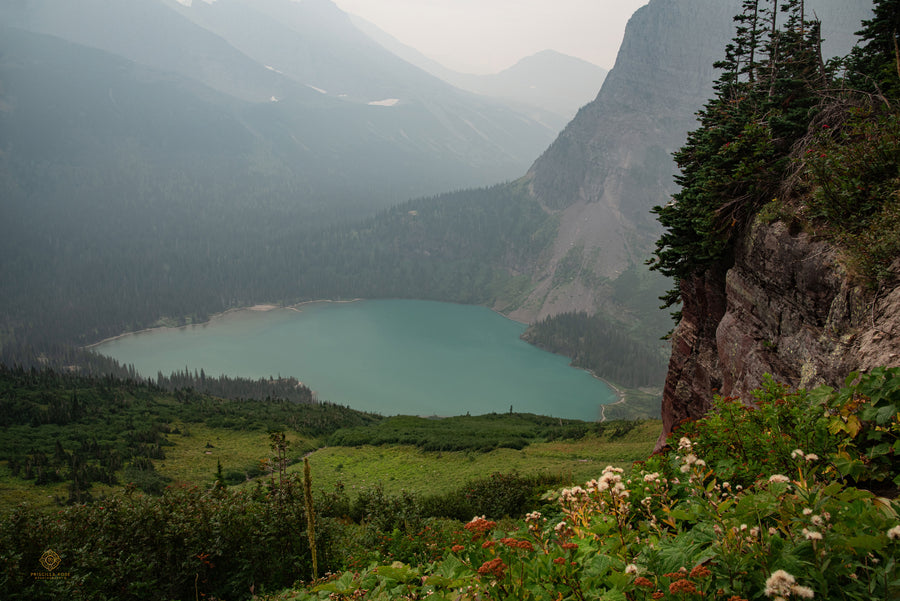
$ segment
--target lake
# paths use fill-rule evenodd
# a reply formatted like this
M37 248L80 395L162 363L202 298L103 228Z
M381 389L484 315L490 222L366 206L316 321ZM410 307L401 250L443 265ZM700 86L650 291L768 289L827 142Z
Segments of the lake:
M319 399L385 415L450 415L521 412L587 420L600 419L600 405L616 401L614 390L585 371L568 366L569 359L541 350L519 339L526 327L483 307L410 300L375 300L344 303L312 303L284 309L233 311L217 317L205 324L180 328L164 328L123 336L93 347L97 351L135 367L145 378L187 369L252 378L293 376L315 391Z

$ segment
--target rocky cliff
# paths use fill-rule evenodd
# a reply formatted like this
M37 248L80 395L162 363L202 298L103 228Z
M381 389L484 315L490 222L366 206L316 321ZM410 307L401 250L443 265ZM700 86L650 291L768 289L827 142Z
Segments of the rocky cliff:
M676 189L673 178L677 169L670 155L684 143L687 132L696 127L695 114L712 94L712 83L718 74L711 65L722 58L725 46L734 34L733 16L740 12L741 0L651 0L630 19L617 60L594 101L584 107L532 167L527 176L536 199L559 219L558 234L551 250L535 270L535 290L513 317L527 322L566 311L604 311L618 317L632 313L641 296L653 296L668 287L647 277L643 264L661 230L649 211L653 206L665 204ZM870 0L807 0L807 8L822 20L826 56L845 55L852 46L861 20L871 15ZM624 273L641 285L615 286ZM560 278L560 273L575 264L578 272ZM665 325L660 324L656 337L665 333ZM639 319L653 319L645 312Z
M700 417L707 411L714 393L752 400L751 391L760 385L764 374L771 374L776 380L796 387L841 386L849 373L884 366L900 366L900 280L875 290L860 284L846 266L841 252L829 243L779 221L767 222L758 218L736 244L733 267L711 271L682 282L683 316L672 336L672 353L664 391L662 413L665 427L657 446L661 446L670 430L682 420ZM900 274L900 259L892 267L893 274Z

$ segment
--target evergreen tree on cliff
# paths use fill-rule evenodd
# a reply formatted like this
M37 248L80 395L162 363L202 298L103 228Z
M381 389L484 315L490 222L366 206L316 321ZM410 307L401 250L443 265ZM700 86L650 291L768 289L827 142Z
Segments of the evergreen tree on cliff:
M689 133L686 143L674 156L681 173L675 178L680 187L670 203L653 209L665 230L657 242L655 256L649 263L652 269L674 278L676 283L721 261L727 262L734 236L761 204L771 199L787 170L792 145L804 134L820 103L820 91L830 80L821 58L820 23L806 19L804 3L800 0L772 1L746 0L735 20L737 24L735 37L725 50L725 58L714 65L723 72L714 85L715 95L698 114L700 127ZM677 286L663 298L667 307L680 302L680 290Z
M848 80L856 89L895 98L900 97L900 0L874 0L874 17L862 23L863 29L857 33L864 44L853 49L848 60Z

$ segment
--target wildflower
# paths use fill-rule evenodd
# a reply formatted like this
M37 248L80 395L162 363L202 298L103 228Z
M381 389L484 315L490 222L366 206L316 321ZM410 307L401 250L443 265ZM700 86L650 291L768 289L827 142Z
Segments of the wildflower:
M798 458L804 459L805 455L803 451L799 449L796 449L791 452L791 458L794 459Z
M562 549L569 550L573 550L578 548L578 545L574 543L568 542L560 545Z
M532 512L527 514L525 518L526 522L536 522L540 520L542 516L542 514L538 511L534 511Z
M813 453L810 453L805 456L806 461L809 462L815 461L819 460L819 456Z
M798 585L794 577L790 574L783 570L777 570L766 581L765 595L777 599L784 599L793 595L805 599L812 599L814 596L814 591L810 588Z
M476 516L468 523L463 527L474 534L485 534L497 526L496 522L492 521L486 520L484 515L480 517Z
M649 474L645 474L643 477L643 481L649 483L655 482L658 481L659 477L660 476L658 472L656 472Z
M655 591L651 596L652 599L656 600L664 598L665 594L661 591Z
M688 437L682 437L679 441L678 450L681 451L683 450L690 451L692 447L692 443Z
M803 536L808 540L822 540L822 535L821 533L804 528L802 531Z
M457 545L459 544L455 545L451 548L451 551L456 553L461 551L465 549L466 548L462 545Z
M638 567L634 564L628 564L625 569L625 573L628 574L637 574L638 571Z
M655 588L655 584L647 578L643 577L637 577L634 582L636 586L651 588Z
M495 546L495 541L489 540L482 543L482 548L485 549Z
M670 584L669 589L670 593L675 594L681 593L694 594L698 594L699 592L694 583L686 579L680 579Z
M558 557L553 560L553 564L554 563L558 565L562 565L565 564L566 560L562 557Z
M900 540L900 524L887 531L887 535L890 540Z
M686 568L682 567L679 571L664 574L664 578L677 579L682 579L688 573Z
M773 474L769 479L769 483L789 483L790 479L784 475L778 474Z
M807 516L812 514L813 512L813 510L809 508L804 508L802 511L803 515Z
M488 561L484 562L482 566L478 569L478 573L482 575L491 575L498 579L502 578L508 566L499 557Z
M814 526L821 527L824 525L824 521L822 517L817 515L813 515L810 519L811 522Z
M711 575L711 571L705 566L701 564L693 568L690 573L690 578L703 578Z

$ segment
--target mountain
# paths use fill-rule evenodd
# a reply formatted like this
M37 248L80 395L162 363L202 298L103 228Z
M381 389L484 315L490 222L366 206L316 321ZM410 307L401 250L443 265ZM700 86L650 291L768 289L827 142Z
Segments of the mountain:
M549 50L524 58L514 65L496 74L482 75L461 73L448 68L422 54L417 50L402 43L373 24L359 17L353 16L352 21L361 31L405 61L461 89L500 100L517 110L559 131L574 117L578 109L595 98L608 71L586 61Z
M653 0L632 15L616 63L594 102L582 108L574 119L528 171L527 178L536 199L560 221L556 239L534 275L535 289L514 317L528 321L565 311L582 310L592 313L601 310L620 315L627 307L613 301L609 284L625 275L644 284L638 297L663 289L664 282L648 274L643 266L661 229L650 212L651 207L665 204L676 189L673 178L677 170L671 155L685 142L687 132L696 127L695 114L710 96L717 72L711 65L720 59L734 32L733 16L741 10L738 0ZM821 18L828 56L847 54L862 20L871 14L870 3L862 0L851 3L834 0L807 1L807 7ZM561 278L554 275L573 264L580 266L575 277ZM663 327L660 320L652 327Z
M238 124L253 131L266 169L278 171L283 179L317 180L309 192L330 197L367 197L370 209L417 195L517 177L551 139L555 131L501 105L455 89L394 57L353 28L347 16L326 0L250 2L222 0L212 5L200 1L188 8L173 0L134 0L128 3L99 0L63 4L46 0L6 4L0 11L5 24L31 32L49 35L118 56L163 73L179 74L220 93L219 102L229 103L223 94L248 103L236 118Z

